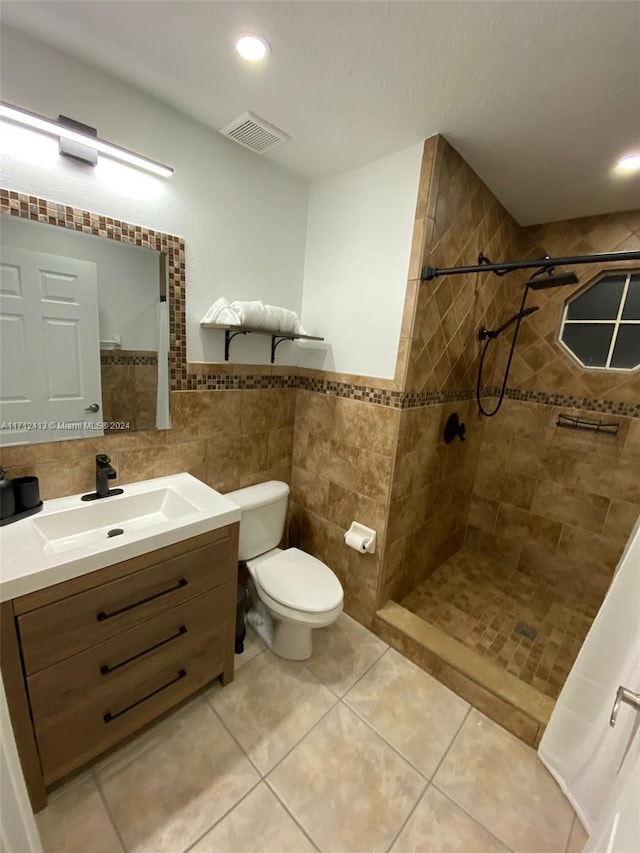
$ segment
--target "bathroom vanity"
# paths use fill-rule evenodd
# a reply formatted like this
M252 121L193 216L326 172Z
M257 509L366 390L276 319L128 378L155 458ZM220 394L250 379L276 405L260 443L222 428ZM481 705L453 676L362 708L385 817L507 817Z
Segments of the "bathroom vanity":
M31 801L35 812L46 805L46 788L134 733L218 676L226 685L233 677L239 508L188 474L126 486L124 495L98 502L94 513L78 506L80 496L51 501L38 520L26 519L22 537L3 537L3 559L0 663L16 741ZM15 559L6 566L8 538L22 540L23 555L31 550L33 563L21 573ZM122 535L108 536L112 529L122 529ZM35 559L34 548L40 549L41 560Z

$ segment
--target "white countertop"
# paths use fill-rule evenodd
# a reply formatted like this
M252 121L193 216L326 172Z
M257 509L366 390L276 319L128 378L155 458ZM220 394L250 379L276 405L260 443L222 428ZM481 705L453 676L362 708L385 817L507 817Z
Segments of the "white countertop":
M191 475L184 473L121 486L123 494L83 503L79 495L45 501L43 508L39 513L0 528L0 601L6 601L210 531L240 521L241 511L235 504ZM107 539L106 532L97 540L76 545L70 535L58 549L48 543L41 529L63 527L66 519L81 517L89 509L94 520L104 505L109 517L102 528L121 526L124 533ZM148 515L145 526L140 527L128 516L124 522L118 523L118 501L123 510L133 502L129 498L169 488L179 496L184 511L176 517L161 517L159 513ZM65 513L57 518L46 519L56 513Z

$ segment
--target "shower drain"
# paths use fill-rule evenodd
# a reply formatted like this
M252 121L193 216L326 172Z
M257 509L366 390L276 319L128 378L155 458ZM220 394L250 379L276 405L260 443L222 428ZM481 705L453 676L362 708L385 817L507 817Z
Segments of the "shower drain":
M530 640L535 640L538 632L537 629L525 622L520 621L516 625L514 631L517 634L526 638Z

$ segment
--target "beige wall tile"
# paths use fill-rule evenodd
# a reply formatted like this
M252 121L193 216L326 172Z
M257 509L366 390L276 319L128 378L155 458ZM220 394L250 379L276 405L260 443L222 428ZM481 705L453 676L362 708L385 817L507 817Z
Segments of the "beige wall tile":
M293 427L295 416L295 390L246 390L240 392L242 401L241 418L241 431L247 433L257 433L268 432L274 429L289 428Z

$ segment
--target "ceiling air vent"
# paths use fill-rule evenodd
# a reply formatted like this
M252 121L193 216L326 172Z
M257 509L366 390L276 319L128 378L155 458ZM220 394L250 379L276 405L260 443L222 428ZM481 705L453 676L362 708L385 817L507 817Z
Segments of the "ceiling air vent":
M241 145L257 153L264 153L291 139L287 134L251 112L247 111L219 130L220 133Z

